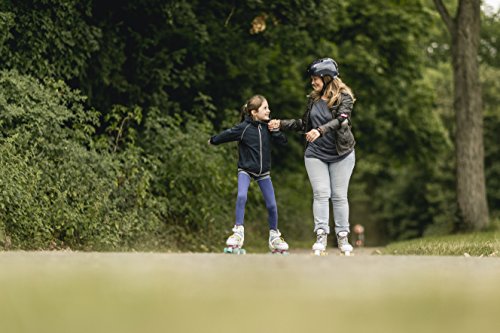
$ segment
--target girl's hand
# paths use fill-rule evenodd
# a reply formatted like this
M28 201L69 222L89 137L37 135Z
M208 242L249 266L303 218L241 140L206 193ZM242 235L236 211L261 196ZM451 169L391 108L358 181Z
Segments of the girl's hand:
M268 125L268 129L271 131L275 130L279 130L280 126L280 120L278 119L274 119L270 121L269 121Z
M313 129L308 132L307 132L305 137L308 142L313 142L322 135L320 133L317 129Z

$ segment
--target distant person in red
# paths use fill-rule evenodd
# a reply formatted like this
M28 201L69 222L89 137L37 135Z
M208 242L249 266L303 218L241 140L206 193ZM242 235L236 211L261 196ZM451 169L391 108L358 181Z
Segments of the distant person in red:
M357 224L353 227L353 231L356 237L355 242L355 246L359 247L363 247L365 245L365 241L364 228L361 224Z

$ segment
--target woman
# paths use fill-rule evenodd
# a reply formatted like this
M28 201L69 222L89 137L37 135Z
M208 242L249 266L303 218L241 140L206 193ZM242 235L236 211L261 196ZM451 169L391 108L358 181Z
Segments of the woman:
M348 240L349 232L349 207L347 195L349 182L355 163L355 140L351 130L351 113L355 99L351 90L339 77L338 65L332 58L323 58L315 61L308 67L312 88L305 113L301 119L273 120L269 123L269 129L293 130L305 133L306 142L305 151L305 165L313 191L314 198L313 203L314 231L318 237L312 248L315 255L326 254L327 236L330 232L329 219L329 198L332 201L336 234L339 248L343 254L348 255L353 249Z

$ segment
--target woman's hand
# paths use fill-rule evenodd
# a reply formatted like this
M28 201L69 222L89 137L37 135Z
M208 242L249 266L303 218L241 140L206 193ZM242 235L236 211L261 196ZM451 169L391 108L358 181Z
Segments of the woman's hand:
M274 120L270 120L268 124L268 129L271 131L276 131L280 129L280 120L278 119L272 119Z
M321 134L317 129L313 129L311 130L305 134L305 137L308 142L313 142L321 136Z

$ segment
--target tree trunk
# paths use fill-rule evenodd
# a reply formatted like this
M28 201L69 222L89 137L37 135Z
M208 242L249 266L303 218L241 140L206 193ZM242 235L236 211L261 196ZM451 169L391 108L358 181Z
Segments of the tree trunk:
M478 49L480 38L480 0L460 0L456 17L451 20L441 0L435 0L436 6L451 33L452 41L452 57L454 80L454 106L456 126L455 141L456 163L457 199L460 219L467 230L484 230L489 224L489 216L486 193L484 166L483 119L481 89L479 79Z

